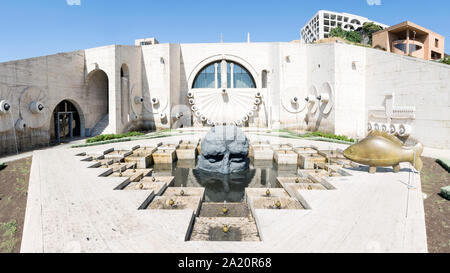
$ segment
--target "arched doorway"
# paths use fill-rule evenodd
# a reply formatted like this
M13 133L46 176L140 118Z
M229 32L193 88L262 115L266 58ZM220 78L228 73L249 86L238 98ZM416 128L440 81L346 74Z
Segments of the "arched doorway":
M102 134L103 132L109 124L109 80L107 74L102 70L98 69L89 73L87 80L87 92L89 104L87 105L88 109L89 116L89 120L86 121L86 127L91 129L89 133L93 136L95 135Z
M61 143L82 135L82 124L80 114L77 109L73 103L67 100L63 100L56 106L53 112L51 120L51 128L54 128L51 132L51 138L53 142Z

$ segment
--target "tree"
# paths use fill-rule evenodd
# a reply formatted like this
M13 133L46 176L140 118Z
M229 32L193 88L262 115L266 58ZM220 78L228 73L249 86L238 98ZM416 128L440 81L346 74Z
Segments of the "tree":
M359 32L355 31L346 31L339 26L337 27L332 29L330 32L329 36L332 37L339 37L354 43L361 43L362 41L362 36Z
M339 26L337 27L332 29L329 34L330 37L337 37L344 38L345 40L346 36L346 31L344 30Z
M443 58L445 59L440 60L440 64L441 63L445 64L450 65L450 57L446 56L448 57Z
M382 27L372 22L365 22L362 27L362 32L363 30L364 34L368 36L369 40L369 44L372 45L372 39L373 33L374 33L383 29Z
M361 43L363 38L362 39L362 35L359 32L355 31L348 31L350 32L346 32L345 39L351 42L357 43Z

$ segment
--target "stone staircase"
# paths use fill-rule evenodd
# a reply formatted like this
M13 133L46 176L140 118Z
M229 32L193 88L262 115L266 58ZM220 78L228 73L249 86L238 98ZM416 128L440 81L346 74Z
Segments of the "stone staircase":
M98 122L92 130L91 132L91 136L95 136L103 134L106 128L108 127L109 123L109 114L107 114Z

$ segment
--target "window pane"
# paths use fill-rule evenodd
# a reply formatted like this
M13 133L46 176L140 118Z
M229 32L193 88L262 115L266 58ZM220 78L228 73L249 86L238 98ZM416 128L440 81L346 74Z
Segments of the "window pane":
M422 46L418 45L410 44L409 47L409 52L412 53L418 50L422 49Z
M227 88L231 88L231 65L228 61L227 64Z
M255 88L255 84L252 77L247 70L238 64L234 63L233 80L234 88Z
M203 68L197 75L194 81L193 88L215 88L215 64L217 64L217 87L221 89L221 81L222 83L221 74L221 62L217 62L209 65ZM247 70L243 67L236 63L233 63L233 82L234 88L256 88L256 86L253 78ZM227 83L226 81L227 88L231 88L231 62L227 62Z
M407 53L406 48L406 44L398 44L394 45L394 47L402 51L406 54Z
M221 63L217 63L217 77L218 79L217 88L221 88Z
M197 76L197 77L194 82L193 87L194 88L215 88L215 66L214 62L203 69Z

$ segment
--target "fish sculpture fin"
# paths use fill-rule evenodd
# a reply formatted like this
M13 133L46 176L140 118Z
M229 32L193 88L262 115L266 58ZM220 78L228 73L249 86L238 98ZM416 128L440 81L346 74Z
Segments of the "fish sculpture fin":
M423 149L424 148L422 144L419 142L412 148L415 153L415 158L413 162L410 163L414 164L415 162L415 169L420 172L423 166L423 163L420 157L422 155Z
M403 146L403 142L394 136L389 134L386 132L381 131L377 130L373 130L375 131L371 131L370 136L380 136L385 138L389 140L398 146L401 147Z

